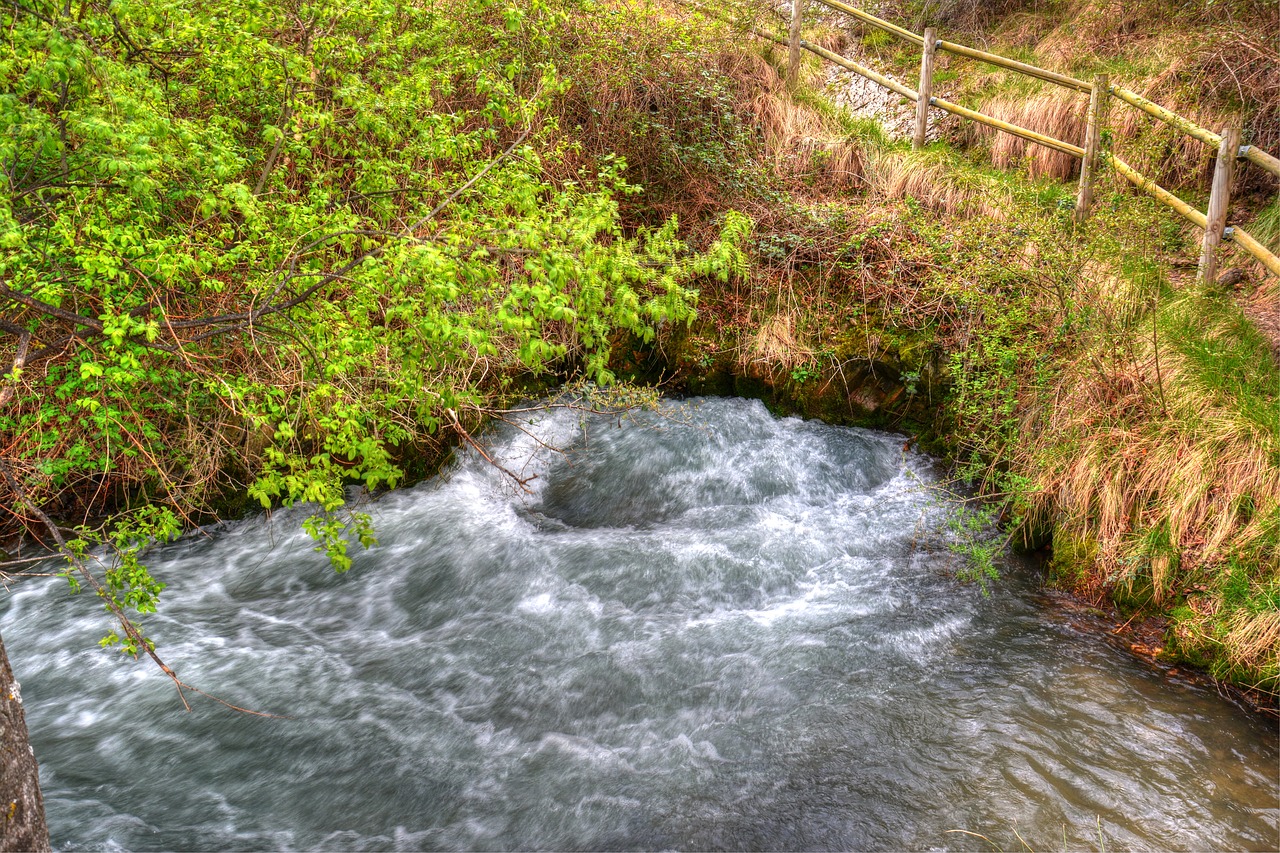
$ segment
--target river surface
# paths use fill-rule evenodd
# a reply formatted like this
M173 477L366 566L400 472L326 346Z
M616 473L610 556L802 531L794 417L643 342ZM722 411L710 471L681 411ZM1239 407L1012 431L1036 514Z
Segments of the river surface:
M663 415L585 418L571 409L531 415L485 435L491 456L529 482L527 492L473 452L463 454L440 478L368 503L381 543L337 576L300 530L298 512L240 521L157 550L150 564L169 585L159 614L145 622L168 661L188 681L231 702L288 719L239 715L197 696L188 714L156 668L95 648L108 623L89 595L69 596L64 581L25 581L8 597L0 626L24 694L55 846L65 849L175 850L976 849L1275 849L1280 843L1280 761L1274 725L1225 702L1212 690L1172 680L1101 641L1048 602L1029 567L1011 562L989 597L957 579L929 458L903 449L903 437L773 417L756 401L705 400L666 404Z

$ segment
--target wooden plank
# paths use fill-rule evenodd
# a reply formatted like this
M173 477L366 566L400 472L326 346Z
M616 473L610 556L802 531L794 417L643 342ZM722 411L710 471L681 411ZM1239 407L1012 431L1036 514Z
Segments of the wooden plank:
M921 36L863 11L838 0L818 0L821 4L850 15L863 22L900 38L918 45L922 44L923 40Z
M786 84L790 90L795 88L798 78L801 54L802 26L805 4L805 0L792 0L792 10L789 33L789 51Z
M1280 258L1273 254L1261 243L1239 227L1232 227L1229 233L1229 238L1235 242L1242 248L1264 265L1274 275L1280 278Z
M931 105L957 115L1024 139L1030 142L1048 147L1052 149L1078 157L1083 158L1085 153L1084 149L1057 139L1043 135L1029 129L1002 121L973 110L952 103L939 98L931 98Z
M1202 249L1198 266L1197 281L1203 284L1214 284L1217 280L1217 250L1222 240L1228 214L1233 173L1241 135L1239 126L1234 124L1224 128L1215 167L1209 204L1206 214L1206 226L1202 241Z
M1116 171L1140 189L1176 211L1186 219L1201 228L1207 227L1207 220L1205 215L1137 171L1110 152L1104 152L1103 157L1108 160Z
M934 63L936 54L937 36L935 28L925 28L923 39L921 67L913 142L913 149L918 150L925 145L928 121L928 111L932 87Z
M976 49L942 40L938 45L938 49L958 55L963 56L1011 70L1029 76L1082 92L1091 92L1091 84L1068 76Z
M1095 80L1092 87L1086 128L1085 151L1082 163L1075 217L1078 223L1086 219L1092 206L1093 200L1103 114L1108 98L1109 81L1106 75L1100 75Z

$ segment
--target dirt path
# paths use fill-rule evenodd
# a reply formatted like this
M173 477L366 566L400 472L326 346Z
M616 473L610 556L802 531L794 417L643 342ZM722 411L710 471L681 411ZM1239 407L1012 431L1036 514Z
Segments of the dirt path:
M1273 357L1280 366L1280 300L1276 294L1277 288L1262 288L1250 297L1242 300L1242 308L1245 314L1269 341Z

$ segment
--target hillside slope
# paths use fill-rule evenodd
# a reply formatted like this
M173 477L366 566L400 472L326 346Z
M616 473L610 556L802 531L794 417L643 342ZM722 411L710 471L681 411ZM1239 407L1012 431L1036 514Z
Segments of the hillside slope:
M802 92L786 93L779 75L764 88L776 105L758 110L774 163L808 163L817 144L848 167L850 190L833 194L829 178L790 173L787 201L759 214L754 289L718 299L704 289L700 335L722 342L720 368L740 391L757 385L811 414L917 428L954 459L958 476L990 495L1014 541L1050 546L1056 581L1096 602L1113 601L1130 617L1148 617L1164 638L1156 652L1165 660L1190 660L1273 701L1280 686L1280 358L1275 331L1280 314L1280 283L1244 253L1224 249L1228 287L1197 288L1192 281L1200 234L1109 173L1090 221L1073 223L1074 159L945 119L930 150L918 153L876 131ZM1277 138L1276 67L1264 53L1280 25L1261 5L1226 11L1168 3L1129 4L1119 15L1105 3L881 4L878 11L921 30L926 22L949 26L985 48L1081 77L1100 71L1211 126L1237 114L1257 145ZM951 99L1061 138L1082 141L1085 99L951 56L939 76ZM1203 209L1212 162L1208 149L1140 113L1113 110L1107 143ZM805 36L912 83L919 50L817 7ZM1257 169L1243 169L1232 216L1275 247L1276 180ZM806 84L826 95L868 83L846 83L810 56ZM786 59L768 42L760 48L777 69Z

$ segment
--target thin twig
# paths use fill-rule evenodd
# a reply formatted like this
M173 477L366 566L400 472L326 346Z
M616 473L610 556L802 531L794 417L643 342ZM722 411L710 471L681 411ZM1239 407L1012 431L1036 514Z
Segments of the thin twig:
M24 331L20 337L18 347L10 370L8 375L9 381L0 392L0 406L7 404L16 394L16 384L26 360L29 346L32 336L30 332Z
M451 408L445 411L450 416L454 429L463 440L480 454L484 459L519 485L524 492L532 494L532 490L528 488L528 483L537 478L536 474L526 478L521 477L495 460L476 442L462 425L459 420L456 413Z
M181 680L173 669L166 664L109 592L103 586L79 557L68 545L57 525L30 497L22 487L5 459L0 458L0 475L19 500L33 512L55 540L62 555L79 573L94 590L119 622L124 632L173 682L185 709L190 712L191 707L184 692L188 690L199 694L231 709L252 715L273 718L282 718L278 715L242 708L203 691Z

